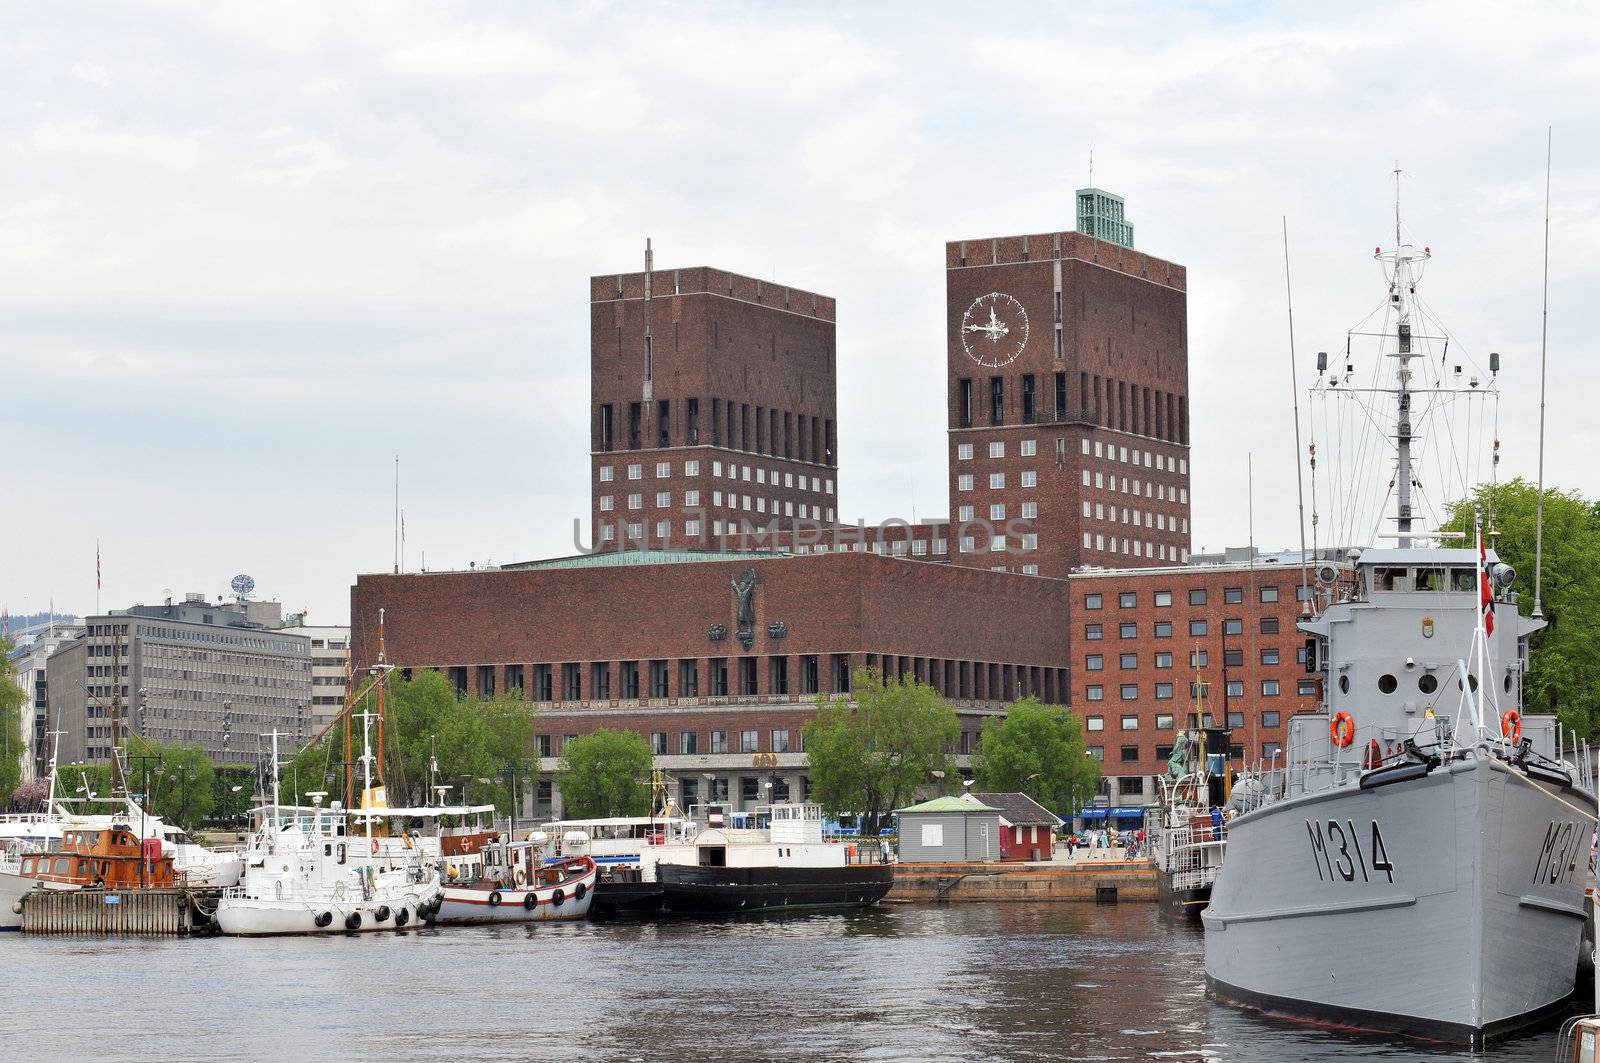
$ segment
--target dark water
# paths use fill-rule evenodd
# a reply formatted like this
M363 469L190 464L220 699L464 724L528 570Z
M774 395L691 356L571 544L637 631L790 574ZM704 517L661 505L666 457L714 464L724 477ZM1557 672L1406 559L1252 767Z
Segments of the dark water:
M1320 1061L1333 1059L1548 1061L1553 1051L1550 1031L1494 1046L1482 1057L1269 1022L1204 999L1199 932L1161 922L1152 905L895 905L865 912L705 923L673 922L436 930L396 935L265 940L72 940L6 935L0 942L0 1058L48 1060L561 1060L1113 1060Z

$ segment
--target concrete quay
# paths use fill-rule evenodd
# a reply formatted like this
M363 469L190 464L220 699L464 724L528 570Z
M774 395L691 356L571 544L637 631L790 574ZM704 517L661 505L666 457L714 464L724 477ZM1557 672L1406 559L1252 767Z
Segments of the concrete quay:
M1059 902L1153 902L1158 898L1155 866L1148 860L1081 859L1032 862L982 863L903 863L894 865L894 884L888 899L904 901Z

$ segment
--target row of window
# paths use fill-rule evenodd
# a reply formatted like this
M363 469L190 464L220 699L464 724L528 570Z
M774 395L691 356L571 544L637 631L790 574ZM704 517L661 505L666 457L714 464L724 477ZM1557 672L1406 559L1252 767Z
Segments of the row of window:
M1282 756L1282 747L1280 742L1267 741L1261 744L1261 759L1269 763ZM1121 746L1120 751L1120 762L1125 763L1135 763L1143 760L1140 746ZM1154 759L1158 762L1164 762L1170 759L1174 747L1159 744L1155 749ZM1244 746L1239 743L1230 744L1229 755L1230 760L1242 760L1244 756ZM1090 746L1087 750L1088 754L1102 761L1105 761L1105 748L1101 746ZM1127 789L1126 785L1130 780L1123 778L1124 793L1135 792ZM1102 783L1106 782L1103 776Z
M816 520L834 520L833 508L791 502L771 499L770 504L772 514ZM768 502L767 498L729 493L726 497L726 508L741 509L748 512L768 513ZM703 494L698 490L688 490L683 493L682 506L691 509L701 507ZM673 508L674 502L672 491L659 491L654 494L654 508L663 509ZM636 511L643 509L645 496L641 493L632 493L625 497L626 509ZM598 508L602 513L615 511L615 496L609 495L598 496ZM722 490L713 490L711 494L711 507L724 508L725 500Z
M723 477L725 467L727 479L772 485L824 494L833 494L835 489L834 481L830 478L811 476L757 466L742 465L715 460L711 462L711 476L719 478ZM671 479L673 471L673 462L663 461L655 464L655 479ZM683 477L692 478L700 475L702 463L698 460L683 461ZM624 472L627 480L638 481L643 479L643 463L625 465ZM600 482L615 482L615 466L599 466L598 477Z
M1120 550L1118 537L1085 531L1083 535L1083 549L1088 550L1187 563L1189 554L1187 548L1174 547L1164 543L1155 543L1124 537L1120 539Z
M662 731L650 732L649 739L652 755L695 755L705 752L713 754L769 752L778 753L804 750L800 732L782 728L768 731L768 743L764 749L761 742L762 732L758 729L747 729L733 732L720 730L709 731L709 745L702 751L702 733L695 731L677 731L675 743L670 732ZM539 757L550 757L558 755L557 736L550 734L536 734L535 739ZM560 747L575 740L576 735L564 735Z
M1273 666L1280 664L1282 651L1277 647L1265 647L1260 649L1260 661L1262 665ZM1202 668L1209 666L1209 650L1197 649L1189 653L1189 667ZM1227 649L1224 656L1223 667L1243 667L1243 649ZM1168 651L1153 654L1154 667L1158 669L1170 669L1174 667L1174 654ZM1140 667L1137 652L1124 652L1119 654L1119 667L1124 670L1131 670ZM1085 671L1103 671L1105 667L1104 654L1095 653L1085 656Z
M1143 450L1101 441L1091 442L1087 437L1079 440L1082 455L1169 472L1175 472L1180 475L1187 475L1187 459Z
M1110 474L1085 468L1080 473L1082 486L1111 491L1184 504L1188 504L1187 487L1175 487L1154 481L1146 481L1136 478L1120 477L1114 473Z
M702 433L700 398L689 398L676 408L671 399L628 403L625 441L628 448L712 445L734 448L746 451L830 465L834 464L835 441L833 420L710 398L709 433ZM599 406L595 445L599 451L615 450L618 442L615 408L610 402ZM645 381L651 381L653 372L652 337L645 335ZM655 430L651 432L645 421L654 413ZM674 419L680 409L681 419Z
M1276 585L1265 585L1258 588L1259 600L1266 605L1280 601L1280 588ZM1223 591L1223 604L1242 604L1245 596L1244 587L1225 587ZM1119 608L1129 609L1138 607L1138 591L1120 591L1117 596ZM1104 595L1099 592L1089 592L1084 595L1084 609L1099 610L1104 608ZM1153 604L1159 608L1172 607L1174 593L1170 590L1158 590L1153 593ZM1202 606L1208 604L1208 590L1204 588L1193 588L1188 591L1189 605Z
M1120 523L1157 530L1178 532L1187 535L1189 530L1189 522L1187 517L1169 517L1164 513L1120 507ZM1118 522L1119 507L1114 504L1108 506L1104 503L1085 500L1082 504L1082 516L1088 518Z
M1260 715L1260 725L1264 728L1279 728L1282 724L1282 714L1277 711L1263 711ZM1084 719L1087 732L1103 732L1106 728L1106 717L1091 714ZM1175 717L1171 714L1158 714L1155 718L1155 731L1170 731L1176 729ZM1120 719L1120 730L1125 731L1139 731L1141 722L1140 717L1133 715L1122 715ZM1233 730L1243 729L1246 725L1244 713L1227 713L1228 726ZM1211 723L1210 714L1207 714L1207 726Z
M1020 503L1015 511L1009 512L1006 503L991 503L988 507L988 519L992 521L1004 521L1011 515L1023 519L1037 519L1037 503L1032 501ZM958 506L957 517L958 522L975 520L974 506L970 505Z
M1120 684L1119 691L1121 701L1136 701L1140 699L1140 688L1138 683ZM1173 700L1175 687L1171 682L1159 682L1154 685L1154 699L1159 700ZM1085 687L1085 701L1095 702L1105 700L1105 686L1091 683ZM1280 695L1280 681L1276 679L1261 680L1261 695L1265 697L1275 697ZM1226 696L1231 697L1243 697L1246 691L1243 680L1229 680L1226 684ZM1191 699L1201 697L1205 688L1209 687L1209 683L1191 682L1188 687ZM1302 681L1302 693L1308 684L1315 693L1315 680Z
M1079 404L1076 412L1069 410L1068 375L1065 371L1053 373L1053 421L1080 419L1117 430L1187 445L1188 433L1186 397L1081 371L1078 382ZM1024 425L1052 419L1039 395L1039 380L1034 373L1020 374L1017 408L1007 400L1007 378L998 375L987 378L987 423L996 427L1008 423L1008 408ZM961 378L957 384L957 417L960 428L973 427L975 414L974 378ZM1057 358L1062 357L1060 327L1056 329Z
M1201 638L1209 634L1209 621L1205 619L1190 619L1188 623L1188 635ZM1279 634L1281 626L1279 617L1260 617L1259 628L1261 634ZM1244 631L1244 620L1240 618L1224 619L1222 633L1226 635L1242 635ZM1155 638L1173 638L1173 623L1169 621L1155 621L1151 632ZM1137 621L1125 621L1118 624L1119 637L1123 639L1139 638ZM1103 640L1104 636L1104 626L1098 623L1085 624L1085 639L1091 641Z
M1005 489L1007 485L1007 474L1003 472L993 472L988 474L987 481L989 489ZM1037 486L1037 472L1032 470L1026 470L1019 473L1017 485L1023 488L1032 488ZM973 474L959 474L957 487L958 491L973 491L975 484L975 479Z

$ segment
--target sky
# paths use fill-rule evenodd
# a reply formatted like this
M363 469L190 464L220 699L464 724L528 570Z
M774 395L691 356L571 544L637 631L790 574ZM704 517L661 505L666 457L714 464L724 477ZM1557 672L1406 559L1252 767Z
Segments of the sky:
M1060 5L631 3L65 4L0 7L0 523L0 602L14 612L94 609L97 543L106 609L191 591L222 595L237 572L315 623L345 622L354 575L391 567L394 459L398 454L409 567L459 567L573 553L573 521L588 517L587 277L640 269L647 236L660 269L707 264L837 297L840 516L946 516L944 241L1073 228L1073 189L1093 182L1126 197L1139 249L1187 266L1194 549L1299 542L1283 233L1287 218L1300 381L1384 295L1372 248L1392 245L1397 165L1406 239L1430 246L1427 301L1474 367L1500 351L1502 477L1536 473L1546 128L1552 126L1547 483L1600 497L1600 429L1591 411L1600 376L1600 97L1595 93L1600 17L1593 5L1351 4Z

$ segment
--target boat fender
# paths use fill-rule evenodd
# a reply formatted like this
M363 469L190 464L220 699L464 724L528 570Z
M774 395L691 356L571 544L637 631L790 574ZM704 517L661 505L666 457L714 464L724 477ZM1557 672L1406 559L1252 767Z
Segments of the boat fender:
M409 909L403 907L395 912L395 922L397 926L402 927L408 924L410 917Z
M551 896L551 902L553 906L560 907L564 902L565 898L565 894L564 890L558 887L553 892Z
M1513 743L1520 742L1522 731L1522 722L1520 714L1516 709L1508 709L1503 715L1501 723L1503 736L1509 739Z
M390 906L382 905L375 911L375 919L379 922L387 921L391 914Z
M503 898L499 890L495 890L489 894L488 902L491 907L497 907L501 905Z
M576 898L581 901L586 895L587 891L587 883L579 882L575 888L574 894Z
M344 924L346 929L353 931L358 930L362 924L362 919L359 912L351 912L345 919Z
M314 917L314 925L319 928L325 928L331 924L334 915L330 911L325 911Z
M1355 721L1349 712L1341 710L1335 714L1330 722L1330 736L1334 744L1340 748L1348 748L1355 739Z
M13 914L22 915L22 904L20 900L13 903L12 910Z
M535 909L538 903L537 895L530 891L524 897L523 905L527 910L531 911Z

